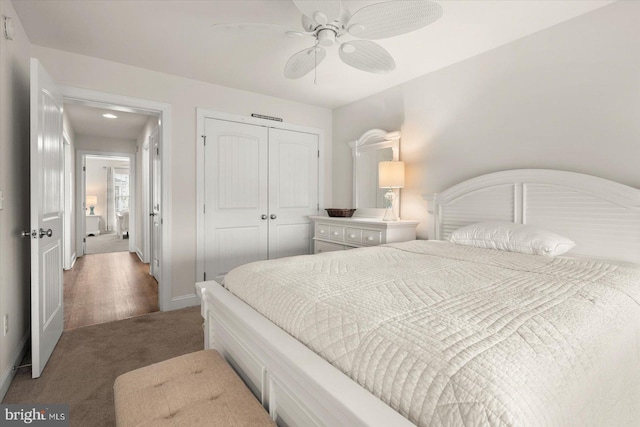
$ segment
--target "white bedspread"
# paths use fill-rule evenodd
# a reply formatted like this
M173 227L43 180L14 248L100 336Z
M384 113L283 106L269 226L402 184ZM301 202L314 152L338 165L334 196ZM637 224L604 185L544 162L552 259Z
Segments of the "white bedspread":
M225 277L226 288L419 426L490 425L536 426L605 426L640 425L640 274L638 270L596 262L535 256L458 246L442 242L415 241L399 244L252 263L235 269Z

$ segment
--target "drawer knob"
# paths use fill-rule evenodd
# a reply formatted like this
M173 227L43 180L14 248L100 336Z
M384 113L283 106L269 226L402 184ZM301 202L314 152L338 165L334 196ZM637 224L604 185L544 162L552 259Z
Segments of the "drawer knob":
M370 237L367 237L368 242L369 241L373 241L374 240L373 237L369 236Z
M334 231L333 234L334 236L338 236L340 234L336 231Z
M350 234L349 237L353 239L354 237L355 239L355 234Z
M325 232L324 228L323 230L322 228L319 232L321 233L319 234L324 234Z

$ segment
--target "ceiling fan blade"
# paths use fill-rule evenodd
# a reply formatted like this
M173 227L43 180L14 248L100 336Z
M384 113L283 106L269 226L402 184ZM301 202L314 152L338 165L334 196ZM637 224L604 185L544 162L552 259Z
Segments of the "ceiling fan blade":
M337 19L342 9L341 0L293 0L293 2L298 9L305 15L315 20L318 24L323 25L330 23Z
M364 40L355 40L341 44L339 51L339 55L343 62L353 67L363 71L380 74L387 73L395 69L396 65L392 57L385 49L375 42Z
M367 6L354 13L347 26L350 35L360 38L374 40L395 36L417 30L436 21L442 16L443 10L439 4L428 0L408 0L406 1L390 1Z
M319 65L326 56L326 51L321 47L317 46L315 47L307 48L293 55L285 65L284 72L285 77L291 79L297 79L302 77Z

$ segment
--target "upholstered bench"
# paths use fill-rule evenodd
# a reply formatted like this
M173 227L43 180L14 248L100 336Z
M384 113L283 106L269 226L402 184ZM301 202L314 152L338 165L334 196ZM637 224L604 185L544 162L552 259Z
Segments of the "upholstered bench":
M118 427L203 426L275 426L268 414L238 376L219 353L213 350L204 350L171 359L129 372L118 377L114 384L116 423Z

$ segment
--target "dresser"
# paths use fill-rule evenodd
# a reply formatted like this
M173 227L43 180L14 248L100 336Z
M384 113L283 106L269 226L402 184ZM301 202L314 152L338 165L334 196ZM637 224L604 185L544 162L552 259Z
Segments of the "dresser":
M380 244L416 240L416 228L419 222L410 220L388 221L366 218L344 218L320 216L311 216L314 226L314 253L318 253L362 247L375 246Z
M86 215L85 232L86 236L92 235L95 236L100 235L100 221L101 215Z

